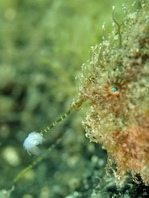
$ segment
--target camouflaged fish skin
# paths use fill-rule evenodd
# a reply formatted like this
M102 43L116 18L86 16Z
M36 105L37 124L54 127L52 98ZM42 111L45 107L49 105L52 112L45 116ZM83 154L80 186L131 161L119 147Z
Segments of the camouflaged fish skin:
M149 8L149 3L142 4L142 8L132 13L127 14L120 29L120 35L115 31L108 35L106 40L92 48L91 53L91 58L87 63L82 66L83 74L80 78L81 82L80 91L80 97L86 100L90 100L92 107L91 113L87 115L83 123L86 130L86 136L92 141L98 143L103 144L103 148L107 150L109 158L107 167L113 170L118 187L123 184L130 172L136 182L136 175L140 175L145 185L149 185L149 16L148 12ZM116 168L112 169L112 164L116 164ZM118 43L121 36L121 47Z

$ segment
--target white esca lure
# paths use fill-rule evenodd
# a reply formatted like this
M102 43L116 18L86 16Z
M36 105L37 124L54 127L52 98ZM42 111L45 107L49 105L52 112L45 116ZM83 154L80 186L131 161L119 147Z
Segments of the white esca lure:
M40 153L40 151L38 147L37 147L38 145L43 143L45 140L43 136L43 134L47 133L50 130L54 127L60 122L62 121L70 114L75 110L79 109L79 107L83 104L84 100L82 99L79 100L73 103L69 110L54 122L52 124L48 126L43 130L39 132L33 132L29 133L29 134L25 140L23 144L23 145L25 149L28 153L29 155L33 154L34 155L39 155Z
M44 138L42 133L35 132L31 132L24 141L23 145L25 149L28 153L29 155L33 154L34 155L39 155L40 153L40 151L38 147L37 147L38 145L43 143L45 139Z

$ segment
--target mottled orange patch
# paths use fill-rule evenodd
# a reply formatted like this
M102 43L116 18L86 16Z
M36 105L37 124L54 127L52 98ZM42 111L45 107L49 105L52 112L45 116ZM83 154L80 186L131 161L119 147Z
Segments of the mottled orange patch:
M113 133L113 137L115 137L115 141L116 147L115 145L115 150L109 150L110 154L111 152L117 164L117 170L119 173L122 172L126 172L131 171L132 175L139 174L142 178L146 184L149 184L149 172L143 170L147 166L149 170L149 122L147 122L149 120L149 119L144 119L147 123L143 123L143 126L134 126L136 125L131 126L126 130L128 131L114 131Z

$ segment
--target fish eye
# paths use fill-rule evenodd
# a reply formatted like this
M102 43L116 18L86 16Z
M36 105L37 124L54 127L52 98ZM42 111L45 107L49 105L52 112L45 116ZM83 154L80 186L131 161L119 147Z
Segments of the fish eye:
M120 91L118 87L116 86L110 86L109 89L109 93L112 95L119 95L120 93Z
M119 90L118 89L117 87L112 87L111 90L111 92L115 92Z

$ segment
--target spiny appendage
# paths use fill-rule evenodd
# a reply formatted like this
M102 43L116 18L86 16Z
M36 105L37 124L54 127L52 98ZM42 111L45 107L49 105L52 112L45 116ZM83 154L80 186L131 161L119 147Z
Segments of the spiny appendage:
M122 46L122 39L121 30L121 26L122 26L124 22L123 21L120 25L115 18L114 13L115 6L113 6L112 19L116 25L117 27L117 32L119 40L119 48L123 47Z
M73 104L72 105L69 110L54 122L43 130L41 132L42 134L46 133L51 129L56 126L56 125L62 121L66 118L67 118L68 114L69 115L74 111L78 109L79 109L79 107L83 104L84 100L82 99L81 99L77 101Z

